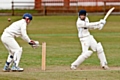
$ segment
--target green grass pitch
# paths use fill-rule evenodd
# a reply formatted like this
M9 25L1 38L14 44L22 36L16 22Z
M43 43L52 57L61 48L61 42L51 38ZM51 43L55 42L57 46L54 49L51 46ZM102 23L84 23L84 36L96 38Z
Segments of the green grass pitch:
M16 39L23 48L23 52L20 64L20 67L22 67L26 70L23 72L2 72L2 69L5 63L8 53L4 46L3 45L0 40L0 80L120 80L120 29L120 16L111 15L107 20L106 24L102 30L90 30L91 34L95 37L97 41L102 43L106 55L107 57L109 67L110 65L110 70L102 70L100 66L98 58L96 53L93 53L92 56L87 59L79 66L77 70L70 70L70 65L81 53L81 45L77 36L77 32L76 23L77 16L34 16L32 21L28 27L28 34L30 38L34 40L38 40L40 43L45 42L47 43L47 50L46 71L42 71L41 68L41 45L40 47L36 49L32 49L31 46L20 38ZM0 36L5 28L13 22L19 19L21 19L21 16L0 16ZM105 16L89 16L90 21L97 21L104 17ZM12 19L11 22L6 21L9 17Z

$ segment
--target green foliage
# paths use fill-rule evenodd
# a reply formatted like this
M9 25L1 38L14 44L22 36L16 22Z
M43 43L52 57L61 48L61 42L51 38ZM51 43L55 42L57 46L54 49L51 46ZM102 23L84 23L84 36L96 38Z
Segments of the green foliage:
M24 68L25 70L26 71L20 73L6 72L0 72L0 80L51 80L67 80L65 79L72 80L119 80L120 78L119 76L120 72L118 66L120 66L120 25L119 21L120 17L120 16L110 16L107 20L107 22L105 26L102 31L96 30L91 30L91 34L95 37L98 42L101 42L104 48L106 56L107 56L108 63L110 67L113 70L103 71L100 67L100 66L98 58L96 53L95 53L89 58L84 61L78 68L78 70L74 71L70 70L70 65L81 53L81 45L78 38L77 34L76 23L77 16L34 16L34 17L31 23L29 24L28 29L28 35L29 35L31 39L40 41L40 44L45 41L47 44L47 59L46 63L47 63L46 71L41 71L41 46L37 49L32 49L26 42L19 38L16 39L23 48L23 52L20 64L20 66ZM21 16L0 16L0 22L1 26L0 30L0 34L2 34L3 30L9 25L13 22L19 19L21 19ZM6 59L8 55L7 51L1 42L0 43L0 50L1 48L0 57L0 67L1 71L3 67ZM97 21L102 18L104 17L102 16L89 16L91 22L92 21ZM11 22L6 21L9 17L11 18Z

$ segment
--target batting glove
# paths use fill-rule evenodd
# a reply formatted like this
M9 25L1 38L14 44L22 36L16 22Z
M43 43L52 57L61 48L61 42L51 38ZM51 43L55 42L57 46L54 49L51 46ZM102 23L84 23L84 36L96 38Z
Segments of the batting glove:
M98 29L101 30L103 28L104 24L100 24Z
M106 20L102 19L98 22L100 22L100 24L106 24Z

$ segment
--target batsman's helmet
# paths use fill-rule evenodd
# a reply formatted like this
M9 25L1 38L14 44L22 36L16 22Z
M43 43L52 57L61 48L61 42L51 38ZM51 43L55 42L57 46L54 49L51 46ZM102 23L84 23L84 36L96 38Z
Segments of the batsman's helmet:
M79 13L79 17L81 15L85 15L86 17L86 12L87 14L86 10L80 10Z
M23 19L28 18L31 20L32 20L32 15L28 13L24 13L26 14L23 14Z

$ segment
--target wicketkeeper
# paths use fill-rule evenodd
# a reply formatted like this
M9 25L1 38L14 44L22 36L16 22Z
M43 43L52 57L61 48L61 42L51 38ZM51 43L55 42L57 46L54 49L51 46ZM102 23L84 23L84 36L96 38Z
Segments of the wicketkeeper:
M30 44L33 48L35 48L40 44L36 41L31 40L29 37L28 37L26 29L28 24L30 23L32 19L32 15L28 13L26 13L23 15L23 19L17 21L12 23L10 26L5 29L1 37L1 40L4 45L8 51L9 53L7 60L3 69L3 71L11 71L9 70L16 71L23 71L24 69L19 67L19 63L21 58L22 52L22 50L23 52L22 47L20 47L18 43L17 43L15 39L16 37L20 37L25 41ZM11 69L10 70L10 65L13 61L13 65Z
M103 48L100 42L98 44L97 42L92 35L90 35L89 29L97 29L101 30L105 24L107 22L103 19L99 20L101 21L95 22L89 22L89 20L87 16L86 10L80 10L79 12L79 16L76 23L78 31L78 36L80 40L82 47L82 52L80 56L71 64L71 69L75 69L86 59L92 55L93 51L96 52L97 52L97 55L100 61L100 63L103 69L109 69L109 66L108 68L107 63L106 56L105 56ZM90 48L94 51L89 50L89 49Z

